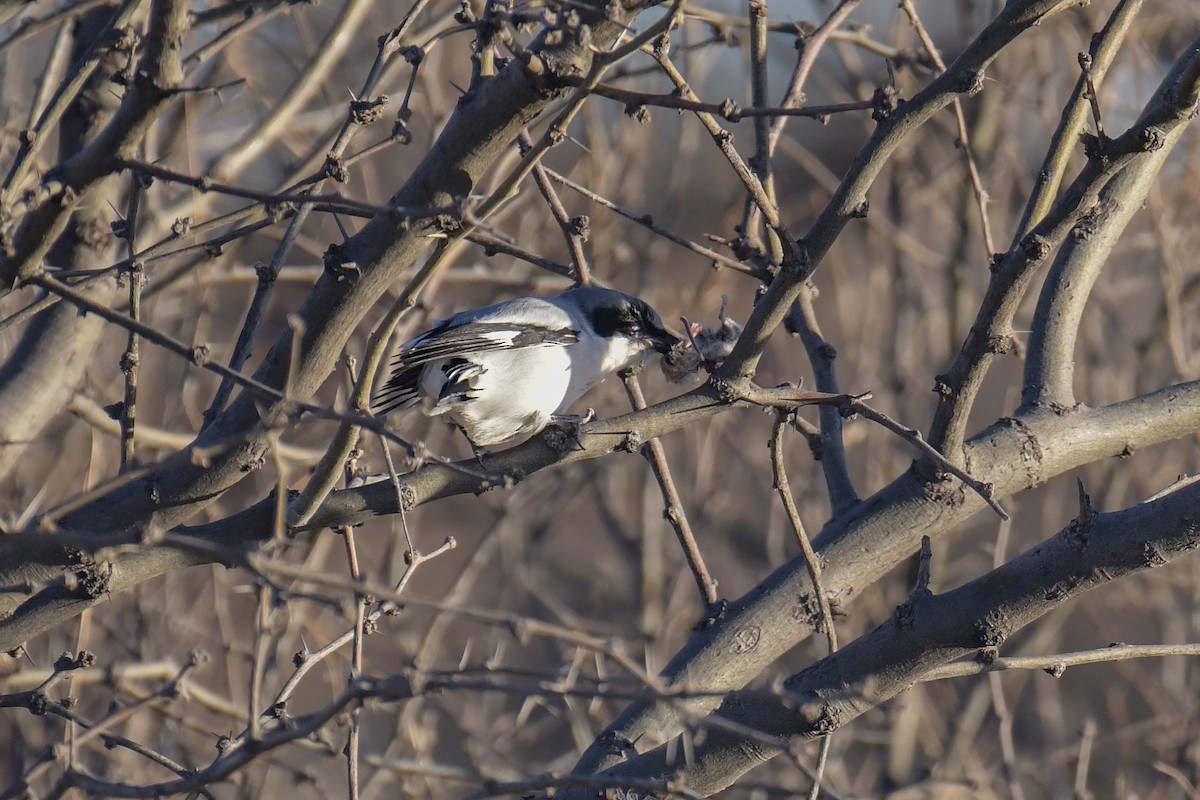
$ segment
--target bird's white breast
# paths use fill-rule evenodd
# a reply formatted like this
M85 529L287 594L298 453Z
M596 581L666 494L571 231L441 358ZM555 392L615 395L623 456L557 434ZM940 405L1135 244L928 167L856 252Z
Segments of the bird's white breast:
M436 401L447 381L440 362L431 363L424 371L421 384L422 394L430 414L444 414L460 426L475 445L486 446L498 444L520 435L532 433L542 429L560 409L570 405L579 395L571 396L572 362L567 347L532 347L486 354L486 359L466 357L479 368L467 380L473 399Z

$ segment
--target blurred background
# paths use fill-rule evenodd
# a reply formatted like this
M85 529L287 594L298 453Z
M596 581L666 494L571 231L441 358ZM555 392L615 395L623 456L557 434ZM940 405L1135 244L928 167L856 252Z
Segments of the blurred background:
M521 687L571 676L633 689L630 675L563 636L522 633L525 618L616 641L651 673L678 651L704 612L645 459L624 455L539 472L512 489L425 504L406 515L415 545L428 553L452 535L458 545L415 569L401 614L382 618L365 642L364 671L382 675L408 664L506 683L508 691L458 690L362 709L362 797L443 797L467 795L482 784L564 771L625 704L619 697L535 695ZM1200 777L1200 664L1175 657L1070 668L1063 677L1014 672L920 685L835 733L827 778L838 797L1195 798ZM197 647L211 659L188 676L193 691L132 716L116 730L191 767L215 758L218 739L244 728L256 649L267 654L261 683L269 700L293 671L293 653L321 648L354 624L353 595L296 579L281 602L265 604L253 575L212 565L175 573L110 599L0 661L0 692L32 688L62 651L91 650L99 665L62 685L90 718L159 689ZM987 283L989 259L953 116L947 109L906 140L870 191L870 216L847 227L815 276L816 312L847 392L872 392L875 408L925 431L937 401L931 387L964 341ZM386 33L409 11L405 3L195 2L184 82L201 90L178 99L150 132L142 160L269 193L317 170ZM1108 261L1085 314L1076 355L1076 397L1095 407L1200 376L1199 138L1188 131ZM633 214L727 255L746 202L743 187L693 115L652 107L639 119L615 101L593 96L544 165ZM1078 70L1076 58L1113 9L1108 0L1064 11L1015 40L988 71L982 93L962 98L997 249L1006 250ZM216 361L227 361L256 283L255 264L271 261L286 224L271 224L214 246L238 222L192 231L247 201L157 180L143 197L139 243L177 252L147 262L146 320L184 341L209 343ZM740 597L798 549L770 482L770 414L737 410L663 440L687 514L722 598ZM381 146L350 164L341 195L383 205L425 155L470 80L473 31L452 19L460 4L433 0L404 41L424 49L419 68L393 58L379 87L391 100L380 121L361 130L346 155ZM1058 531L1078 513L1077 477L1103 511L1137 503L1200 465L1195 436L1100 462L1005 501L1012 525L984 513L934 546L934 591L959 585ZM560 184L567 212L591 219L587 250L596 279L649 300L671 324L681 316L713 325L724 296L731 316L745 321L761 281L695 254ZM124 331L106 328L75 398L31 444L0 486L0 510L14 520L54 507L116 475L120 445L103 407L122 399ZM1047 616L1007 642L1004 655L1041 655L1110 644L1200 641L1200 562L1184 558L1166 568L1117 581ZM883 85L908 98L934 76L908 18L891 2L865 1L824 48L804 89L808 105L868 100ZM11 163L18 139L67 67L57 44L63 22L100 3L30 2L0 27L0 165ZM809 227L875 126L869 109L789 121L773 163L780 206L793 233ZM1109 132L1124 131L1200 25L1195 0L1161 0L1142 9L1102 86L1098 102ZM159 348L143 346L137 458L147 464L186 445L198 430L218 379ZM512 296L560 292L569 282L522 260L466 243L397 335L397 343L440 316ZM673 58L704 101L750 104L745 4L710 2L672 36ZM345 727L333 724L314 737L267 754L211 790L220 797L343 796ZM283 266L248 368L255 367L321 271L324 249L366 223L353 215L312 214ZM282 435L286 450L203 512L216 520L266 497L280 479L300 489L336 424L310 419ZM846 450L858 493L865 498L909 467L914 451L885 430L858 418L845 423ZM566 264L571 256L545 202L530 182L487 225L523 250ZM12 711L0 728L0 781L7 786L66 734L62 721ZM1000 2L916 3L947 63L995 16ZM354 531L363 576L393 586L406 569L400 519L382 519ZM857 593L837 625L843 642L885 620L909 592L912 576L902 569ZM789 436L786 460L803 521L814 535L831 514L821 470L801 436ZM1020 405L1022 334L1016 352L997 361L972 416L975 433ZM166 780L172 774L127 751L91 746L73 756L96 775L135 784ZM341 648L306 675L288 709L294 717L330 702L349 677L349 648ZM293 541L280 557L323 573L347 575L344 537L329 531ZM815 383L801 342L781 331L773 339L756 381ZM783 758L760 767L725 797L770 797L805 790L808 778ZM469 457L468 447L449 426L413 414L392 421L395 431L447 457ZM797 59L796 35L780 29L769 36L770 101L778 103ZM649 57L635 54L605 82L648 93L672 91ZM782 29L822 22L832 3L772 2L768 17ZM608 381L582 401L604 418L630 410L619 380ZM819 637L792 652L759 679L766 685L825 654ZM650 403L681 393L650 363L640 374ZM402 283L362 323L345 352L355 358ZM325 383L318 402L344 403L350 379L340 370ZM753 153L753 125L726 123L743 158ZM360 464L366 473L384 469L378 438L367 438ZM15 324L0 331L0 356L12 353L23 329ZM4 318L34 299L19 292L0 301ZM410 116L392 129L411 80ZM516 148L493 171L498 181L517 160ZM1035 286L1016 324L1033 314Z

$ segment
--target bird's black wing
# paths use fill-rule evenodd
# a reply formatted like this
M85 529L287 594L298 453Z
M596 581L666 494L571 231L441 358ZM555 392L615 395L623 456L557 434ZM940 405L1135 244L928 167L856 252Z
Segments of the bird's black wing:
M435 328L410 342L393 359L393 367L398 370L419 366L441 359L466 356L476 353L555 345L568 345L578 342L579 332L570 328L553 328L498 322L473 322L440 330Z
M471 322L455 325L453 317L410 341L393 358L391 375L375 398L376 413L383 413L411 403L416 399L422 369L431 362L467 357L475 354L533 347L575 344L579 339L579 331L569 327L555 328L505 322Z

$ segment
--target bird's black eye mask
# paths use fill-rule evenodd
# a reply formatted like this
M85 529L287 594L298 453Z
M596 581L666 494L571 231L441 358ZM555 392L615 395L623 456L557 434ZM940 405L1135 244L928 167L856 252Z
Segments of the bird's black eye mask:
M593 328L598 335L608 338L619 335L635 338L660 331L662 326L655 312L646 305L623 304L619 307L600 307L593 310L592 321Z

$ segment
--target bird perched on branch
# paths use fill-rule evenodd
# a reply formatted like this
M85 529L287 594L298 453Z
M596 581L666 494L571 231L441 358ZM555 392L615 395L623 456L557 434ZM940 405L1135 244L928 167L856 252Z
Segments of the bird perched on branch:
M542 430L588 390L612 374L628 366L649 349L667 354L680 340L665 328L656 311L642 300L614 290L587 286L573 288L556 297L523 297L459 313L406 343L394 358L391 375L374 400L376 414L420 404L429 416L445 415L461 429L476 450Z

